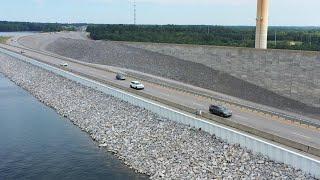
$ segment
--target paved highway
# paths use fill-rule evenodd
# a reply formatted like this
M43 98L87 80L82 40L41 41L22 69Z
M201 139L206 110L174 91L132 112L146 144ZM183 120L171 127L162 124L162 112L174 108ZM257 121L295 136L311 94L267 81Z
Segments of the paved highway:
M292 124L282 120L276 119L254 112L252 112L234 107L229 107L233 112L233 117L229 119L224 119L227 121L233 121L264 131L304 144L318 148L320 148L320 130L309 128L298 125ZM204 111L208 111L208 106L216 103L204 98L195 96L172 89L151 83L146 82L142 82L146 88L143 92L150 95L154 96L173 102L197 109L200 109ZM49 56L32 51L24 50L24 54L35 59L39 59L39 60L57 65L67 62L69 65L66 69L96 77L96 78L112 82L127 88L129 88L129 84L132 79L129 78L125 81L118 81L114 78L116 74L99 69L76 63ZM20 48L4 45L0 45L1 46L16 52L21 52Z

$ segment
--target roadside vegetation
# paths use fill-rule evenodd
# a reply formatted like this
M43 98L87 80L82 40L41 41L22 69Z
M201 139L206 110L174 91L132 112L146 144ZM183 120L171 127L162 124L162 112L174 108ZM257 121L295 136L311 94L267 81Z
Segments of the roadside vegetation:
M254 47L255 41L255 27L251 26L216 26L194 25L90 25L86 28L88 33L89 31L91 39L100 40L127 41L140 42L168 43L187 44L210 45L225 46L248 47ZM268 37L269 41L268 48L283 49L307 50L320 51L320 28L316 27L270 27Z
M7 40L11 38L12 37L6 37L0 36L0 43L5 44Z
M47 32L66 31L72 31L76 30L76 28L81 26L83 24L69 24L49 23L40 23L20 22L16 22L0 21L0 32L7 32L26 31L36 31Z

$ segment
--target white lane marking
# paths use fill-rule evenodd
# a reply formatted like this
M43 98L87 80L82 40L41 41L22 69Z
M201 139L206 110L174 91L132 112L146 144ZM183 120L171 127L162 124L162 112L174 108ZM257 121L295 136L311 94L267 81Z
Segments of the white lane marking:
M126 95L134 98L148 103L152 105L159 106L159 107L176 113L203 123L207 123L208 124L216 127L236 134L250 139L251 140L263 143L263 144L274 147L281 150L295 155L312 161L315 163L320 163L320 161L319 160L312 157L307 156L298 152L291 150L273 143L262 138L256 137L241 131L232 128L232 129L226 126L220 125L213 122L202 119L197 118L183 112L181 112L149 100L144 98L139 97L130 93L112 87L82 76L77 75L59 68L54 67L42 62L40 62L31 58L26 57L19 54L6 49L0 48L0 52L1 52L10 56L21 60L32 64L39 67L60 75L66 78L69 78L77 82L80 80L83 82L87 82L118 92L122 93ZM74 79L79 79L77 80Z
M199 103L194 102L191 104L196 105L201 107L205 105L203 104L201 104Z
M311 139L311 137L307 136L294 132L291 133L294 134L308 139Z
M166 93L158 91L157 93L162 95L165 96L169 97L172 96L168 93ZM150 93L152 93L151 91Z

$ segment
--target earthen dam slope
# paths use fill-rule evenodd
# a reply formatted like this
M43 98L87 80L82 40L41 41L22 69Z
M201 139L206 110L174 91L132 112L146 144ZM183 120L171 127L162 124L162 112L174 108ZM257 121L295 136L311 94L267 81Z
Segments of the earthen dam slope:
M283 93L272 88L264 87L253 81L246 75L238 75L233 66L239 66L239 68L243 68L239 62L232 62L227 59L230 68L223 66L223 57L220 57L221 61L221 65L212 63L206 65L206 60L208 52L202 52L202 57L197 50L202 46L188 46L184 49L178 45L174 45L143 43L132 43L104 41L95 41L83 38L83 35L78 37L72 33L71 38L65 35L55 34L43 34L22 38L18 41L24 45L31 48L49 51L64 56L87 62L121 67L135 70L154 75L183 82L189 84L229 95L261 104L318 118L320 117L320 107L315 103L307 103L302 99L289 97ZM179 48L172 48L169 52L164 49L173 46L178 46ZM173 51L182 52L179 56ZM257 55L253 54L252 58L256 57L259 59ZM267 66L267 64L259 64L259 66ZM252 71L258 67L251 67ZM261 78L269 74L264 73ZM153 47L159 47L158 51ZM254 72L250 72L254 77ZM230 57L233 56L231 51ZM42 43L45 41L50 43ZM188 49L188 53L184 52ZM215 52L213 49L211 53ZM213 58L212 62L215 62Z

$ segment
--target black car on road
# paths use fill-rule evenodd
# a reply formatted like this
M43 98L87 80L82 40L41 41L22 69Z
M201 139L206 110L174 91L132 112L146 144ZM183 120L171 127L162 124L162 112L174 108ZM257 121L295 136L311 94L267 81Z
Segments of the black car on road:
M126 80L125 76L122 74L117 74L116 77L117 80Z
M226 118L227 118L232 116L232 112L228 109L225 107L218 105L210 105L209 109L210 113Z

